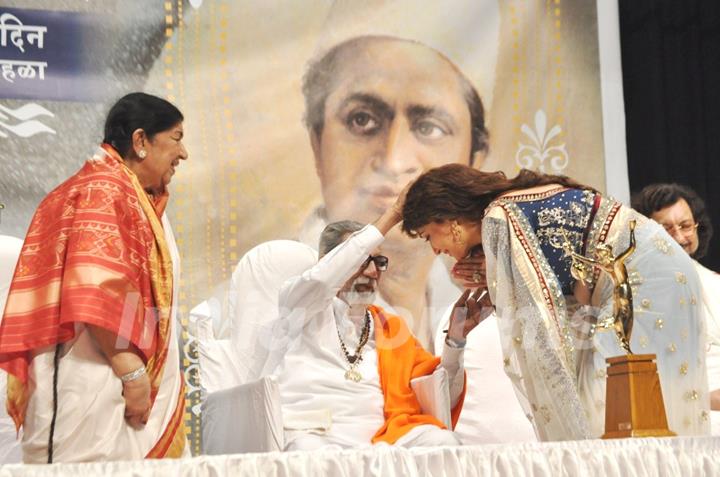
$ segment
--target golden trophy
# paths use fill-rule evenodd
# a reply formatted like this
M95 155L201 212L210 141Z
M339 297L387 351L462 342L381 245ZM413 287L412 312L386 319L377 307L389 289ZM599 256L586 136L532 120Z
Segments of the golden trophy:
M636 221L632 220L629 224L630 228L630 243L627 249L615 257L612 248L609 244L601 244L596 247L593 259L575 253L569 240L565 237L564 247L566 255L572 258L571 273L575 279L587 282L596 267L609 274L613 283L613 315L597 323L596 330L613 329L626 354L606 359L609 366L607 371L605 427L604 439L631 437L672 436L677 435L668 428L661 387L654 354L634 355L629 347L633 325L633 304L632 293L625 262L636 249L635 232Z

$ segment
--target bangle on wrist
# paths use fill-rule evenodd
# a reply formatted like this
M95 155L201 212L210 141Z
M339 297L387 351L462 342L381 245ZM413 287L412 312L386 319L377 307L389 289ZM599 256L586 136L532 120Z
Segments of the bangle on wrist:
M466 343L466 339L460 340L454 339L448 335L447 335L445 339L445 343L449 346L453 348L464 348Z
M123 384L134 381L138 379L142 376L146 374L146 369L144 365L139 368L133 371L123 375L119 377L123 383Z

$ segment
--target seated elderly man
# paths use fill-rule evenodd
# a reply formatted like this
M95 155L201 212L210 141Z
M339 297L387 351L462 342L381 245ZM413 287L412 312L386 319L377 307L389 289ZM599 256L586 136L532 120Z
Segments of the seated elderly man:
M351 221L334 222L325 228L320 239L320 259L316 265L285 283L279 293L280 313L291 343L277 373L281 397L287 450L312 450L331 445L347 448L382 442L406 446L458 445L460 440L434 417L423 413L411 386L411 379L433 373L438 365L446 369L449 377L453 424L458 418L464 394L463 346L468 332L482 320L478 298L466 290L458 301L441 359L426 352L412 335L404 321L373 304L378 282L389 260L378 252L385 235L400 219L394 206L370 226Z

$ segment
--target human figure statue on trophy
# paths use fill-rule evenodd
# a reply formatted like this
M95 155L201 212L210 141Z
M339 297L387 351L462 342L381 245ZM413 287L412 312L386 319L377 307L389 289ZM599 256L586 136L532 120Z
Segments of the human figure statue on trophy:
M630 231L630 243L627 249L615 257L610 244L601 244L596 247L594 253L596 258L594 259L575 253L571 244L566 235L563 247L566 254L572 258L571 274L577 280L588 283L595 267L599 268L609 274L614 284L613 297L613 315L604 320L600 320L596 326L603 329L613 328L617 336L621 346L628 354L632 354L629 344L633 325L633 307L632 292L625 262L636 249L635 232L636 221L632 219L629 223Z

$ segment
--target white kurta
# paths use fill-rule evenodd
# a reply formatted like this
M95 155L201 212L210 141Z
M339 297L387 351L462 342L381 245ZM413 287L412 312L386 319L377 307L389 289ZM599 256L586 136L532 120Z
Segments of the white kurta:
M54 439L54 462L78 462L141 459L152 449L165 429L176 407L182 378L179 366L179 353L176 329L176 300L179 281L179 256L170 225L164 214L162 221L173 264L173 306L171 314L171 333L166 365L159 391L147 424L138 431L129 426L124 418L125 403L122 394L122 385L99 348L82 325L74 340L63 345L58 374L58 406ZM35 356L29 368L30 378L36 386L31 395L24 424L23 458L26 463L46 463L47 449L52 410L53 359L55 351L53 347Z
M446 261L446 257L438 256L432 265L427 280L425 295L427 302L427 314L429 321L427 328L415 337L428 346L432 346L435 333L443 319L446 309L453 304L463 291L453 281L449 272L449 266ZM298 240L316 249L321 232L328 223L325 217L325 211L323 207L317 207L306 219L298 235ZM388 312L398 315L390 303L386 302L382 296L378 294L376 303ZM439 347L432 351L439 352Z
M373 226L367 226L327 254L314 266L299 276L289 280L281 288L279 300L281 322L285 328L282 336L278 333L276 346L281 346L284 339L290 347L277 372L281 398L287 446L295 439L308 433L321 434L326 442L346 447L370 445L372 437L384 422L383 406L384 400L379 380L377 355L372 325L369 339L362 352L363 359L356 370L363 376L359 383L344 378L349 365L341 349L338 334L339 330L349 352L353 352L357 346L362 322L355 325L348 317L349 305L336 297L340 288L359 268L368 255L382 243L384 236ZM441 364L447 369L451 384L451 395L457 399L461 391L464 373L460 356L463 350L452 350L445 348Z

